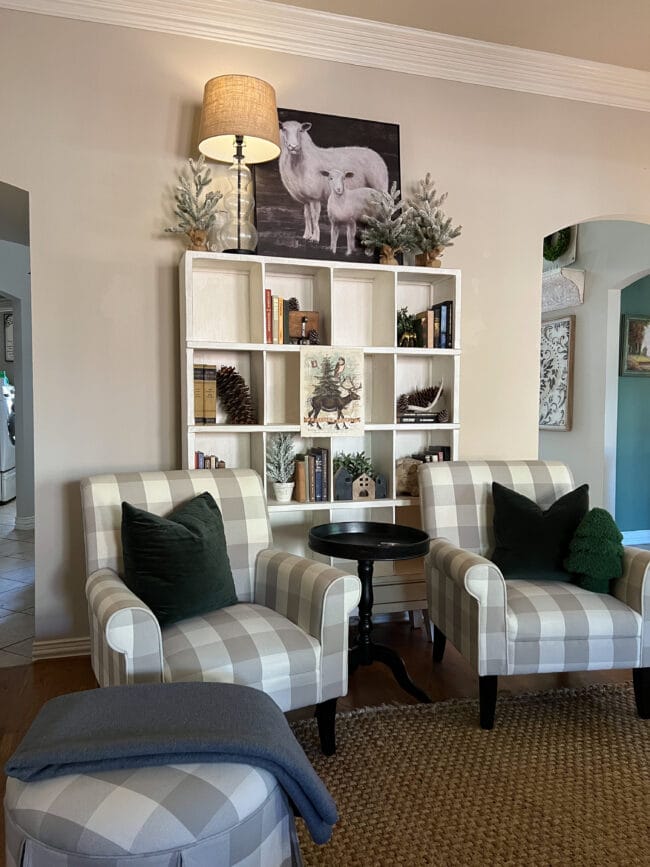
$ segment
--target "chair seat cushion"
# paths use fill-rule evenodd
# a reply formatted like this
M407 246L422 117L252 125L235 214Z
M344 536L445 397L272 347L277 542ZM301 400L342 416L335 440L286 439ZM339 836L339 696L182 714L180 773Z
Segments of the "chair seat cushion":
M506 581L507 601L507 627L509 640L537 642L551 640L636 638L640 636L642 620L639 614L615 597L589 591L570 583L555 581L512 579Z
M69 854L103 858L166 852L195 846L226 834L220 847L211 842L212 864L219 847L228 851L227 835L249 817L253 823L247 827L251 853L261 845L274 825L286 821L286 802L274 776L267 771L244 764L211 763L172 765L58 777L42 781L26 783L13 778L7 780L5 811L12 824L10 839L21 833L32 840ZM50 861L37 859L37 863L61 863L52 853Z
M319 642L285 617L266 607L252 603L240 603L176 623L162 630L165 681L212 681L236 683L260 689L272 696L283 710L318 702L321 647Z

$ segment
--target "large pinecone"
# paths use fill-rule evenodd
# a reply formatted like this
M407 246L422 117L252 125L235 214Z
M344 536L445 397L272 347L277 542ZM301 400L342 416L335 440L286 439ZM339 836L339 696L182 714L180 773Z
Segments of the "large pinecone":
M397 407L398 415L406 413L409 405L414 406L426 407L431 404L438 394L439 386L436 385L419 390L406 394L399 395L397 403Z
M300 308L298 298L292 297L287 300L286 305L287 303L289 311L299 311Z
M232 424L249 425L256 424L256 417L252 402L250 389L240 374L231 366L222 366L217 372L217 394L226 412L226 424Z

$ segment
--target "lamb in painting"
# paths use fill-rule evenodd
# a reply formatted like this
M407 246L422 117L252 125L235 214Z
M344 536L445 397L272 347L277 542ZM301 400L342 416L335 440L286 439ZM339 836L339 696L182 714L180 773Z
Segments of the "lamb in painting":
M335 169L355 172L349 187L370 187L377 190L388 191L388 169L382 157L371 148L354 146L321 148L315 144L309 133L312 123L295 121L280 122L281 140L281 151L279 159L279 171L283 185L293 199L303 205L305 225L303 239L320 243L320 229L319 222L322 202L328 199L330 192L328 180L321 175L321 171Z
M321 175L327 178L330 192L327 202L327 211L330 222L330 248L332 253L336 253L340 228L345 227L347 242L346 254L351 255L356 249L355 238L357 227L357 221L365 214L373 213L373 200L377 190L370 187L348 188L355 175L353 171L342 171L333 169L329 171L321 169Z

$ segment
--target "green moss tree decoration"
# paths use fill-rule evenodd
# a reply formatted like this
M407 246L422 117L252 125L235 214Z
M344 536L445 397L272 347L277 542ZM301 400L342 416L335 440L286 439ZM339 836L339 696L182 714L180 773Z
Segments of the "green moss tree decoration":
M175 190L175 205L174 212L178 218L177 225L164 229L167 233L188 235L191 250L208 250L208 233L215 223L218 202L223 197L219 190L203 192L212 182L211 168L205 166L205 158L202 153L197 160L189 159L190 177L185 173L178 175L178 184Z
M623 554L622 535L612 517L604 508L593 508L588 512L579 525L570 544L568 557L564 561L565 569L574 574L576 583L584 589L602 593L609 593L610 581L621 577L623 569Z

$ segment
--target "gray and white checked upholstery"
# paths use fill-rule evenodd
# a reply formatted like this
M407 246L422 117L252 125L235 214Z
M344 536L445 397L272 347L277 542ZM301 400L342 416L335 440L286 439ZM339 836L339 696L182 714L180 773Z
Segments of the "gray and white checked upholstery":
M87 571L86 593L88 598L93 669L100 685L187 680L233 682L262 689L285 711L321 702L347 693L348 617L360 598L359 578L311 559L299 557L272 548L272 537L261 480L252 469L128 473L95 476L82 480L81 488ZM239 604L161 628L151 610L125 586L120 577L123 567L121 544L121 504L124 500L161 516L202 491L209 491L220 506Z
M595 594L568 582L505 579L498 567L487 558L494 546L492 487L493 480L530 498L544 509L575 487L569 467L557 462L527 461L461 461L424 464L418 469L422 525L432 539L424 565L430 618L482 676L579 670L647 667L650 663L650 551L626 547L623 576L612 584L612 594Z
M25 783L9 777L5 795L6 867L89 867L124 867L137 864L149 867L285 867L301 863L292 812L283 791L271 773L245 764L218 763L210 764L185 764L56 777L45 781Z

